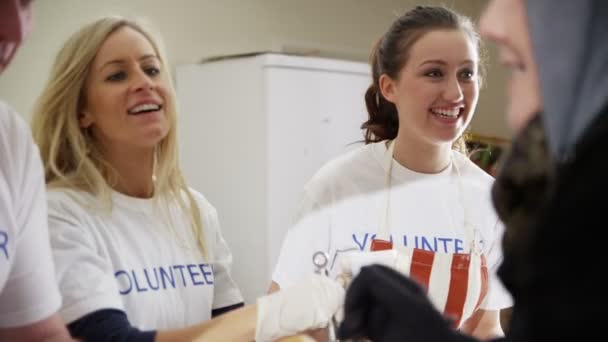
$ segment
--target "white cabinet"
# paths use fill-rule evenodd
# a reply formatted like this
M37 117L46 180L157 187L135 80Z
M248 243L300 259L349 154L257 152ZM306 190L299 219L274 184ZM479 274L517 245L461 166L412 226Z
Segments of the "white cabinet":
M363 138L360 126L367 118L363 96L370 83L369 65L364 63L309 57L262 54L256 56L227 59L199 64L177 66L176 81L179 109L178 125L180 140L180 156L186 179L191 187L203 193L218 211L224 236L233 254L233 275L244 295L247 303L251 303L267 290L284 236L292 221L304 185L326 161L360 144Z

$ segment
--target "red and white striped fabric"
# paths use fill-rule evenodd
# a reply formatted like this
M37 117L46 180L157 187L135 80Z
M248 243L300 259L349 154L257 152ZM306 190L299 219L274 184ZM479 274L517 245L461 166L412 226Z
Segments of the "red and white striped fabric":
M468 254L460 253L439 253L420 249L400 248L398 252L398 270L416 281L426 289L430 299L438 310L453 321L454 326L458 327L479 308L488 291L488 270L484 254L473 252ZM370 251L376 251L392 249L392 243L381 240L373 240Z
M465 201L463 199L464 219L463 225L467 238L469 253L441 253L415 248L401 247L397 248L399 256L398 265L398 270L412 278L426 288L429 297L439 311L452 320L455 327L460 327L480 306L488 291L488 271L484 255L475 242L475 228L470 224L468 208L464 205ZM388 223L391 195L391 179L395 142L390 140L386 155L386 202L381 214L381 219L378 232L370 247L370 251L377 251L393 249L393 245L390 241L390 229ZM459 168L452 160L452 166L457 174L459 193L463 197L463 190Z

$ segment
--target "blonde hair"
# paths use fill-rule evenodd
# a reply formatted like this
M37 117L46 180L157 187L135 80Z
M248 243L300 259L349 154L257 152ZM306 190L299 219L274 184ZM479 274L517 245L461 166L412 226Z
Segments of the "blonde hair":
M177 110L175 100L175 93L168 70L168 63L159 40L154 38L150 30L145 29L143 23L116 16L112 16L99 19L87 25L74 34L63 46L56 57L49 79L34 108L32 123L33 135L39 147L44 166L46 181L49 187L75 189L88 192L103 199L111 207L111 187L118 178L111 165L105 160L98 143L79 124L79 114L85 102L85 83L93 61L100 47L111 34L124 27L128 27L140 33L151 43L163 66L162 71L168 85L168 95L164 107L169 123L168 133L157 146L155 150L155 196L167 217L171 221L170 203L178 202L181 209L192 217L192 229L200 252L206 256L206 245L204 239L200 209L186 183L179 166L176 127Z

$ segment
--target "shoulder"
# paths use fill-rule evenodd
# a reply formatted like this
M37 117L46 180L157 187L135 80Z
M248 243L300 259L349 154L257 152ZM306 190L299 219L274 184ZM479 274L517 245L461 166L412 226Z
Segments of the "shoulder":
M95 196L84 191L65 188L49 188L47 191L47 202L50 216L57 215L73 215L79 217L89 215L90 212L99 202Z
M305 189L314 193L320 191L342 186L348 184L364 182L367 177L376 178L377 171L381 169L381 164L379 160L379 155L380 143L373 143L371 144L355 147L349 151L327 162L320 168L317 171L305 185Z
M55 250L77 248L88 248L94 245L96 240L96 233L95 217L99 209L97 206L99 202L93 195L83 191L64 188L49 188L47 192L49 234L52 246Z
M201 212L201 213L205 213L210 212L215 213L216 209L204 195L199 191L188 186L188 190L193 199Z
M483 234L489 237L497 237L501 236L503 228L496 212L491 194L491 190L495 180L493 177L478 166L465 155L459 152L454 152L455 159L462 177L465 194L464 195L467 200L467 206L471 207L474 211L474 215L479 217Z
M14 110L7 104L0 100L0 124L1 136L5 137L20 138L25 138L29 139L31 137L31 133L29 127L23 118Z
M203 228L207 233L212 235L216 234L221 231L220 226L220 221L219 216L217 210L204 195L200 192L192 188L188 188L190 194L195 204L198 208L202 222ZM193 214L191 211L188 215L189 216ZM186 202L188 205L190 204Z
M29 151L36 149L35 145L33 141L30 128L23 118L8 105L0 100L0 158L7 159L0 164L3 168L10 165L22 165L16 168L21 168L25 167L23 163L15 163L23 159L23 155L34 156Z
M43 183L43 172L38 150L32 138L31 130L23 118L4 102L0 101L0 183L3 205L9 206L15 209L14 214L18 215L18 208L33 206L41 194L41 187Z
M461 175L464 179L467 184L483 188L490 188L494 182L494 177L493 177L478 166L473 162L464 154L455 150L453 153L455 163L458 168Z
M63 203L70 205L73 205L77 203L81 200L90 200L94 198L94 196L86 192L74 189L63 187L51 187L47 189L47 196L49 203L54 203L58 204Z

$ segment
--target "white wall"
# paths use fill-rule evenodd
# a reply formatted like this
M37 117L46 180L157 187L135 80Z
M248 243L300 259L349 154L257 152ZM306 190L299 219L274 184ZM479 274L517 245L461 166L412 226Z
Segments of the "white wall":
M163 35L172 64L195 62L210 56L268 50L279 51L283 46L319 49L324 56L366 61L372 44L386 29L396 16L420 1L406 0L157 0L107 0L103 1L87 0L40 0L34 2L35 27L31 36L18 53L12 65L0 78L0 98L8 102L27 118L48 74L53 59L62 42L79 27L97 17L106 14L117 14L144 17L153 23ZM503 120L504 105L502 81L504 77L494 65L490 70L486 88L482 92L479 109L471 127L474 132L487 135L509 136ZM427 1L423 3L443 3L473 17L478 16L486 0L452 0L448 1Z

